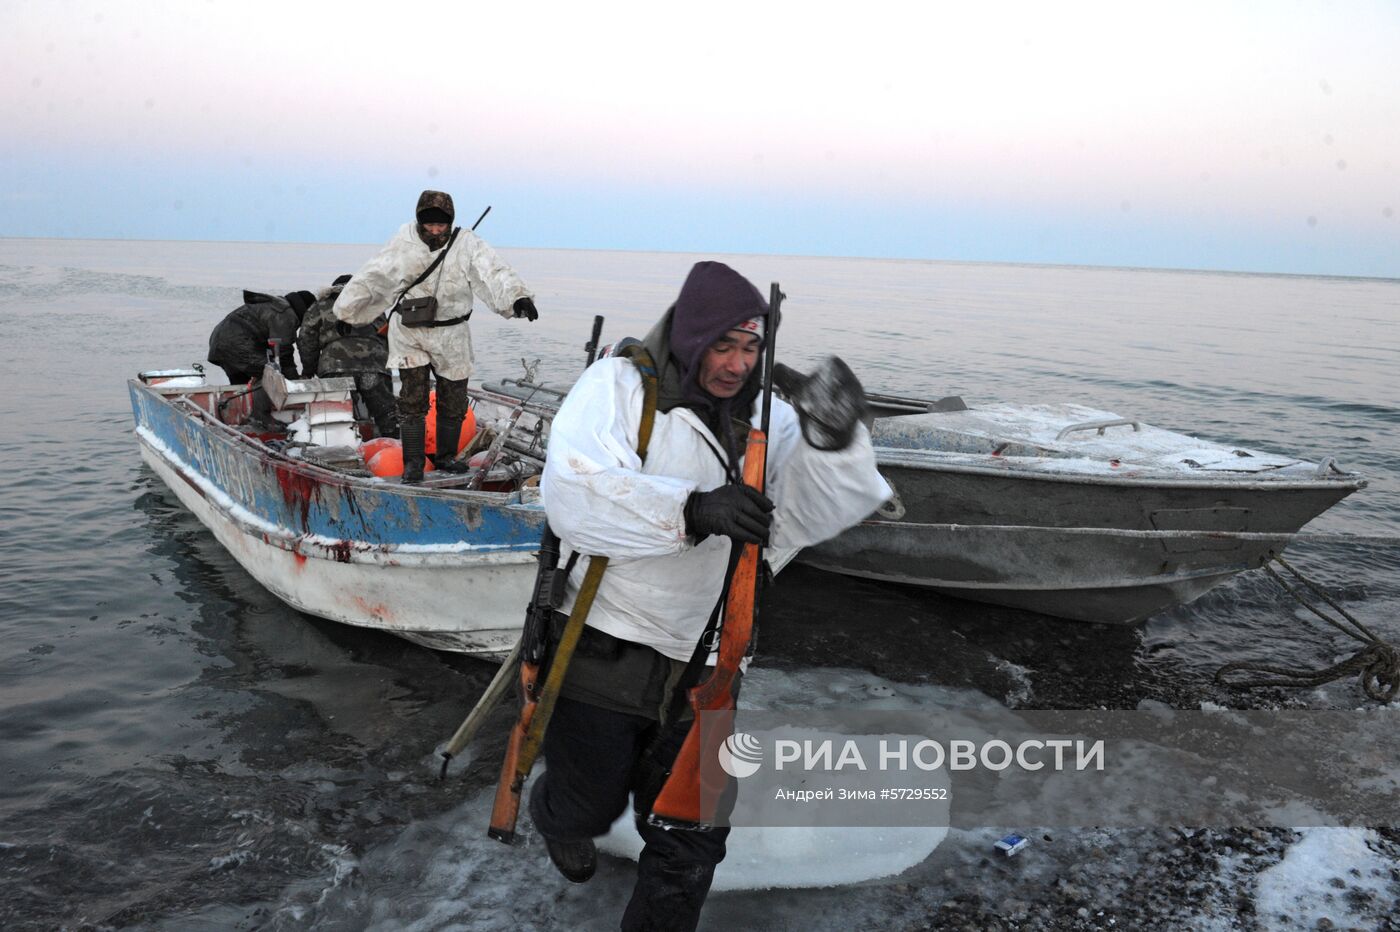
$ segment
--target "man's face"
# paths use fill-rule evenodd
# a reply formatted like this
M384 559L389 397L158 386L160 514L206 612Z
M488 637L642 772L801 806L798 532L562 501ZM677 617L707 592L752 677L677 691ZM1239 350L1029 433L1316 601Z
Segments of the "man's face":
M701 360L697 383L699 387L714 397L725 399L735 397L742 388L758 361L760 345L759 338L755 334L730 330L707 349Z
M430 236L439 237L447 233L449 227L449 223L422 223L423 231Z

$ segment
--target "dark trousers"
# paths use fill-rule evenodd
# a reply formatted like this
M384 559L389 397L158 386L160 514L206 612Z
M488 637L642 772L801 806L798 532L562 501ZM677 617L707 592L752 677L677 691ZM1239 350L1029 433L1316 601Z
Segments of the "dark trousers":
M253 372L236 369L225 366L220 367L224 369L230 385L245 385L255 379L260 379L262 374L261 370Z
M707 831L667 830L646 825L645 819L689 730L689 719L664 726L645 716L614 711L561 696L550 721L543 748L547 769L532 788L528 807L537 830L556 840L581 840L604 835L632 798L639 833L646 844L639 858L637 882L621 923L622 930L665 932L695 929L717 865L724 858L727 827ZM646 754L657 739L654 755Z
M266 391L260 385L252 391L251 402L251 417L254 421L271 422L272 405L271 400ZM262 375L262 369L255 372L247 371L221 366L224 370L230 385L246 385L255 380L260 380Z
M399 369L400 391L398 398L398 410L400 421L405 422L425 419L429 406L429 380L430 366ZM440 422L454 416L459 422L465 415L469 406L468 379L452 380L436 377L436 411Z
M398 420L391 379L387 372L360 372L326 372L325 377L346 377L355 379L356 391L375 425L377 435L381 437L398 437Z

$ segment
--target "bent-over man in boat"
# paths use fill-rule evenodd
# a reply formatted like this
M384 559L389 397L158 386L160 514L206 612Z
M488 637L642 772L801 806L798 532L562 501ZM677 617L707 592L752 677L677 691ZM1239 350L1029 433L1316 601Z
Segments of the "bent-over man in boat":
M260 380L272 346L276 345L276 362L283 374L291 380L298 377L295 355L297 331L308 310L315 301L315 295L306 291L291 292L282 297L244 290L244 303L221 320L210 334L208 356L210 362L223 368L231 385L246 385ZM252 409L255 419L264 420L270 414L271 403L260 383L253 392Z
M315 301L315 296L307 291L293 292L281 297L244 290L243 296L244 303L221 320L210 333L208 360L224 369L231 385L245 384L261 377L271 340L277 341L277 360L282 373L291 380L299 377L294 353L297 330L308 309Z

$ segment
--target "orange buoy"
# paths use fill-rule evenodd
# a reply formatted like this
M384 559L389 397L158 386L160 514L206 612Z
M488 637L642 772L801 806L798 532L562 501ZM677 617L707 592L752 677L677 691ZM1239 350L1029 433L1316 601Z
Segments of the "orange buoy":
M395 445L387 446L374 455L367 463L368 468L375 476L383 478L401 477L403 472L403 454L401 446L395 443ZM430 459L425 459L424 468L425 474L434 471L435 467Z
M458 448L458 454L467 447L474 437L476 432L476 417L473 409L469 407L463 421Z
M366 464L377 454L387 448L401 445L397 438L387 437L378 437L361 444L360 452L363 460Z
M437 421L436 394L434 390L429 396L429 407L425 427L425 452L432 454L437 453ZM476 429L476 421L474 411L469 407L463 420L459 437L458 448L456 452L460 453L470 442L474 436Z

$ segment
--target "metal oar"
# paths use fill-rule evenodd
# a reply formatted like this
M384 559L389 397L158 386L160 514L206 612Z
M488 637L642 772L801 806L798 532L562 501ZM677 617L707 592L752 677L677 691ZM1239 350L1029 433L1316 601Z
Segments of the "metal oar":
M445 779L448 767L453 757L469 744L491 712L509 689L520 661L521 641L517 643L506 657L488 686L476 704L448 742L442 753L443 761L439 779Z

